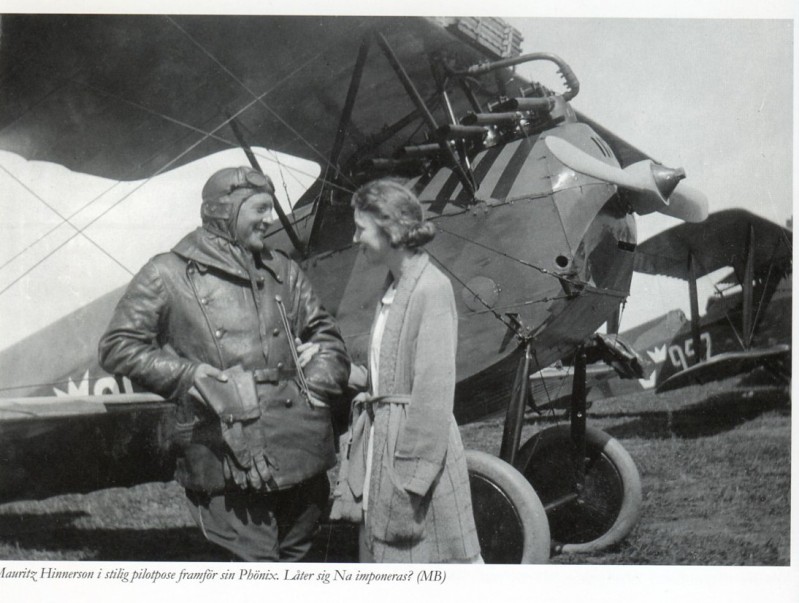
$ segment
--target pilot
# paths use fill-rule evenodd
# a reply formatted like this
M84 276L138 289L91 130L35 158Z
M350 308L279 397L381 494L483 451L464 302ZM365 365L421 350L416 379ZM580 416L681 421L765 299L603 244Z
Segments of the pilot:
M330 490L326 471L337 464L330 406L346 403L342 396L349 372L349 359L340 332L297 264L281 252L266 246L265 235L273 218L274 186L269 178L249 167L224 168L211 176L202 190L201 226L183 238L170 252L155 256L135 275L117 306L99 345L100 364L110 372L124 375L151 391L178 403L173 443L177 452L176 479L185 489L191 514L207 539L245 561L299 561L307 555Z

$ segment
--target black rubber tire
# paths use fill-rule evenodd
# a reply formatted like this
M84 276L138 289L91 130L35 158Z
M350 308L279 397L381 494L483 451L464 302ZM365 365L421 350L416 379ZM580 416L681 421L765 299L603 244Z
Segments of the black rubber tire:
M574 458L569 425L558 425L539 432L524 444L518 454L516 466L533 487L547 510L554 551L567 553L599 551L618 543L627 536L640 517L642 502L642 494L640 476L633 460L617 440L601 430L586 427L586 456L584 489L581 503L573 501L555 507L552 502L574 493Z
M470 481L474 513L483 559L486 563L523 564L539 564L548 562L550 555L550 544L549 523L542 504L532 487L517 470L497 457L480 451L465 450Z

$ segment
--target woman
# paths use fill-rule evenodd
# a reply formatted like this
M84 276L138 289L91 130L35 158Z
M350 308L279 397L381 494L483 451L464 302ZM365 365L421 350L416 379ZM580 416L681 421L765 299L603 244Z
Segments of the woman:
M356 397L355 412L359 413L353 426L346 467L338 483L335 516L347 516L339 511L349 502L357 504L355 517L361 517L361 561L388 562L480 562L480 553L473 515L468 475L459 431L453 416L457 335L457 316L451 284L420 248L434 237L434 225L424 221L422 207L411 191L392 180L378 180L361 187L353 196L356 230L354 238L369 262L389 268L386 291L378 305L372 329L369 359L369 394Z

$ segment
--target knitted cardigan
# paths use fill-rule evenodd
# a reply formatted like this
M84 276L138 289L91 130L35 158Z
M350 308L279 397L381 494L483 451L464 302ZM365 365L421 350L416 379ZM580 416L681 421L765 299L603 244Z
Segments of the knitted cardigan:
M379 394L390 396L410 394L408 404L380 404L375 406L372 472L365 528L366 542L377 562L436 562L468 560L477 556L480 550L474 522L468 475L459 431L453 415L457 337L457 313L450 281L430 262L427 253L419 252L407 265L397 285L397 292L387 318L379 352Z

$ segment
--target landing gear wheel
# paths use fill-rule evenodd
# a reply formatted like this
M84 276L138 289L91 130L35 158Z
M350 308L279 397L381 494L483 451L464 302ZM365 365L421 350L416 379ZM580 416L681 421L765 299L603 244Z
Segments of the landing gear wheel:
M550 537L548 520L544 508L534 490L521 474L509 464L494 456L480 451L469 450L465 452L470 481L475 520L483 559L487 563L522 564L546 563L550 556Z
M539 432L524 444L518 454L516 466L533 487L546 508L555 552L565 553L598 551L620 542L630 531L640 516L642 500L640 476L632 458L616 439L601 431L590 427L586 428L584 489L580 501L576 497L575 476L576 471L569 425L559 425Z

